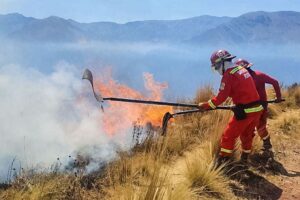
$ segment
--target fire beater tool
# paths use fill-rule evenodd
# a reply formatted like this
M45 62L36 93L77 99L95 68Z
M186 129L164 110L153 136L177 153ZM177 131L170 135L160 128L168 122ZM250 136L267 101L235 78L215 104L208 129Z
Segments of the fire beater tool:
M157 105L168 106L181 107L198 108L198 106L199 105L195 104L175 103L171 102L153 101L137 99L122 98L114 97L104 97L100 95L102 94L97 93L94 88L93 76L91 71L89 69L85 69L82 79L85 79L89 81L92 87L93 92L94 96L96 99L101 105L102 111L103 109L103 105L104 101L113 101L122 102L133 103L144 104Z

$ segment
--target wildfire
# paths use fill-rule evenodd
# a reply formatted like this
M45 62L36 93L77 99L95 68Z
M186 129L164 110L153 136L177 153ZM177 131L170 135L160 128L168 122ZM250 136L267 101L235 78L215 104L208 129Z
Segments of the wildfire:
M123 133L128 130L132 127L133 122L139 121L143 125L150 123L154 126L160 126L163 115L167 112L169 112L173 109L171 107L163 106L156 106L140 104L136 104L117 102L109 102L109 106L105 108L105 113L102 121L104 130L107 134L112 135L119 133ZM155 81L153 75L149 73L143 73L144 81L144 86L146 91L146 95L144 95L140 92L133 89L128 86L119 83L111 78L111 75L107 76L105 81L101 81L99 80L95 82L95 89L100 91L104 97L119 97L136 99L153 100L158 101L162 100L163 91L168 87L167 83L159 83Z

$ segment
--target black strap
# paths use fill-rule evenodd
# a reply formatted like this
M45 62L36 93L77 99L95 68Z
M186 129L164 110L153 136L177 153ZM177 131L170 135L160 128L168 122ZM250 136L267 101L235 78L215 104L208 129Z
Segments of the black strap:
M258 105L262 105L262 101L258 100L260 101L249 102L251 103L245 104L241 104L244 109L249 108L251 108Z

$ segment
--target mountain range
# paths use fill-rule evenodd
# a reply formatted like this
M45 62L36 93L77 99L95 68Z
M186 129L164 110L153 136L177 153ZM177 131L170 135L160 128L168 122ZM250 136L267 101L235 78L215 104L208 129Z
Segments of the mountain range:
M273 44L300 43L300 12L287 11L273 12L267 12L259 11L244 14L237 17L218 17L205 15L181 20L151 20L130 22L123 24L111 22L80 23L70 19L65 19L53 16L43 19L38 19L30 17L26 17L20 14L16 13L0 15L0 37L15 40L34 42L67 42L90 41L111 41L134 42L161 42L184 43L201 45L210 44L215 44L268 43Z

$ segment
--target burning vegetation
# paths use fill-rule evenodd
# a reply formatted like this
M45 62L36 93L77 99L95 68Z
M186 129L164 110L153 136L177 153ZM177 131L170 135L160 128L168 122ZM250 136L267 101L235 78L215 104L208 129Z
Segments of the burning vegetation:
M151 123L152 126L157 127L161 125L161 119L163 115L167 112L172 111L172 107L151 106L142 104L138 105L121 102L109 102L109 105L105 109L103 120L102 120L104 131L110 135L114 135L118 133L121 133L131 128L132 123L138 123L144 125ZM106 81L99 81L101 80L95 82L95 89L100 91L103 96L112 96L128 98L135 99L142 99L147 100L158 101L162 100L163 92L169 86L165 83L160 83L155 81L153 75L149 73L144 73L144 82L145 92L147 95L142 94L142 93L116 81L109 76L106 76Z

